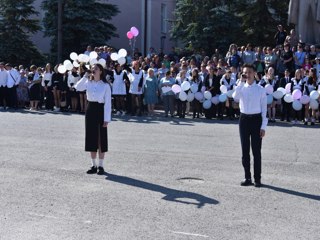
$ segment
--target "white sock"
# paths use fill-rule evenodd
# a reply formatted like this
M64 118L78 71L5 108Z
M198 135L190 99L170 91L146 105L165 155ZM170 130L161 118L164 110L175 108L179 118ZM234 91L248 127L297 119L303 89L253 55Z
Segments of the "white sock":
M96 164L96 159L91 159L92 163L92 166L94 167L98 166Z
M104 159L99 159L99 167L103 167L103 163Z

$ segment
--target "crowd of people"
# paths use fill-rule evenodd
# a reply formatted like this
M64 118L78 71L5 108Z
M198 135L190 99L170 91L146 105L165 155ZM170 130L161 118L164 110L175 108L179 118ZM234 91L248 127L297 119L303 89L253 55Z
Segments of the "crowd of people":
M275 91L280 87L284 88L291 82L290 93L299 88L303 95L309 95L313 90L317 90L320 83L320 45L311 45L300 42L292 29L288 35L280 24L274 42L269 46L254 46L249 43L244 46L231 44L226 54L222 54L217 48L212 56L207 56L205 52L196 52L188 56L181 56L174 49L166 55L160 49L158 53L151 47L145 57L137 49L126 57L126 63L122 65L111 59L111 54L114 50L109 46L91 48L89 45L84 54L88 55L93 51L97 52L98 57L105 60L106 79L112 87L112 107L114 116L122 116L126 115L139 116L146 115L155 116L155 109L163 109L163 117L175 117L184 118L190 115L194 118L201 118L236 119L239 115L239 109L238 102L229 93L227 99L215 102L213 98L221 95L222 86L228 91L232 91L242 78L242 64L254 64L256 71L255 80L261 86L272 85ZM55 111L65 111L85 113L87 104L86 91L78 91L73 87L89 70L90 66L80 62L71 70L64 73L59 72L59 63L54 67L48 63L43 67L31 66L27 69L23 66L13 66L9 63L0 62L0 110L23 108L32 111L44 109ZM281 120L314 125L319 119L319 109L310 108L307 102L300 111L295 109L283 99L274 98L272 102L268 104L268 114L269 122L275 122L278 116ZM182 86L186 82L190 83L190 88L176 92L172 87L176 85ZM212 103L208 106L204 106L205 99L204 92L210 92ZM201 97L195 97L198 93L202 93Z

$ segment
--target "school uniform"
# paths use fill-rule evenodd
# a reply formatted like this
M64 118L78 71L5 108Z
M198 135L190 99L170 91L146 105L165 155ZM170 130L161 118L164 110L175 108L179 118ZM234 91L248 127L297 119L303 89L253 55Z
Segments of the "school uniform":
M284 121L285 117L288 123L289 121L290 123L291 108L292 108L291 104L284 101L284 98L282 98L281 101L281 107L282 105L281 112L281 121ZM287 84L291 82L290 76L287 77L285 76L279 80L279 85L280 87L285 88Z
M5 70L0 70L0 106L1 108L5 107L5 103L7 92L7 86L8 74L6 70L4 69Z
M16 89L20 82L20 74L16 69L12 68L12 69L7 71L8 75L7 84L7 105L10 107L16 108L17 106L17 93Z
M129 80L127 75L126 71L122 71L118 72L115 70L113 70L113 76L114 80L112 84L112 95L120 95L125 96L126 94L126 89L125 80Z
M78 81L80 78L80 76L75 72L69 72L68 75L67 83L69 88L69 94L70 98L78 98L78 94L75 88L74 87L74 86Z
M199 118L199 114L202 113L202 105L200 101L196 99L195 98L192 102L193 112L193 118ZM202 87L203 83L201 80L202 79L194 79L192 78L189 80L192 87L193 84L199 85L198 86L197 92L201 92Z
M53 73L51 72L44 72L42 76L42 81L41 83L42 87L47 89L48 90L44 91L45 105L46 109L53 109L54 104L53 103L52 83L52 77Z
M178 96L176 99L177 105L177 113L180 119L181 118L185 118L186 112L186 107L187 101L181 101ZM178 78L176 80L176 84L180 85L180 87L182 83L186 81L187 81L189 80L185 77L184 79ZM186 93L189 91L185 91ZM179 94L176 95L179 96Z
M231 78L231 75L230 78L226 78L224 75L220 81L220 85L222 85L226 86L228 91L231 90L233 90L233 88L236 82L236 80L235 78ZM233 98L228 98L229 106L227 108L227 116L229 116L232 121L234 118L233 100Z
M301 79L292 78L291 81L291 86L290 91L291 93L295 90L297 89L303 92L304 86L304 81ZM304 111L300 110L301 111L297 111L293 109L293 117L297 122L297 120L299 121L303 119L304 117ZM291 108L292 108L292 104L289 103L290 107ZM303 110L305 107L305 105L303 105Z
M40 76L38 72L34 72L36 73L31 72L28 76L28 80L30 84L29 87L29 95L30 101L40 101L41 95L41 84L39 82L35 82L39 80L40 80Z
M136 101L135 99L131 99L131 103L132 105L131 109L131 113L133 116L136 112L137 111L139 116L140 114L141 116L142 108L142 96L143 92L144 80L143 74L144 74L142 70L139 70L139 72L136 72L133 68L132 71L129 75L130 84L129 91L130 95L131 93L131 98L138 98L137 102L138 101L139 103L137 107L136 105Z
M254 159L254 176L255 182L259 184L261 179L261 151L262 139L260 136L260 130L265 130L268 122L266 115L267 109L267 103L266 90L255 82L250 85L247 83L241 82L235 89L233 97L239 99L240 115L239 127L242 151L242 164L244 168L245 175L245 179L249 182L251 182L250 159L250 141Z
M104 82L101 80L99 81L89 80L86 75L75 84L75 88L79 91L85 91L86 89L88 103L86 112L85 117L85 151L92 152L97 152L100 144L100 148L101 152L108 152L108 141L107 128L103 127L104 122L111 123L111 88L109 84Z

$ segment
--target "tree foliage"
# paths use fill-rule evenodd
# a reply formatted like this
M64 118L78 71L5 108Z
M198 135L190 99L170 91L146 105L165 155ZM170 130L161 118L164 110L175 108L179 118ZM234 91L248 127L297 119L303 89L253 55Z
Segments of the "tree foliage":
M0 58L4 61L9 62L13 64L29 64L33 63L37 64L43 61L43 57L37 49L29 38L31 34L37 32L40 28L39 21L32 18L38 14L32 5L33 5L34 0L17 0L13 1L9 0L0 0Z
M62 22L63 28L62 32L63 52L64 57L68 57L69 53L74 51L79 52L84 50L86 46L90 44L95 46L104 44L112 37L117 37L116 28L108 22L112 17L119 13L117 6L110 4L95 1L81 0L63 0L63 13ZM42 9L46 11L44 19L45 35L51 37L51 51L53 55L57 55L58 13L58 0L45 0L42 4Z
M181 41L188 48L192 48L196 50L205 50L210 53L216 48L219 47L223 49L227 49L229 44L234 43L244 44L250 42L254 44L274 44L273 37L276 31L276 25L280 23L286 23L288 6L289 0L282 1L272 0L237 0L233 1L229 0L177 0L177 6L175 12L176 21L173 25L172 32L172 38Z

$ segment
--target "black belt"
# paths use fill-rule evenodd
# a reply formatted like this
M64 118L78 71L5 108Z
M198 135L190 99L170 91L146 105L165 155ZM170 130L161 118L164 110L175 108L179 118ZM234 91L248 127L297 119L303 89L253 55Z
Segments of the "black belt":
M247 114L241 113L241 116L250 118L257 117L261 117L261 113L253 114Z

